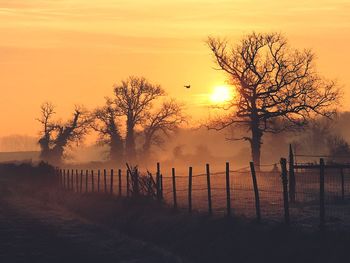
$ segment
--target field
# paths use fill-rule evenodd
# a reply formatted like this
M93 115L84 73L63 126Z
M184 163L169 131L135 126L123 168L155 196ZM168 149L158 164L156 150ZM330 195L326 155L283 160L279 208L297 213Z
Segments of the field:
M194 209L191 215L187 211L186 195L179 195L179 203L184 209L173 210L172 205L171 193L165 195L166 181L164 174L164 184L165 204L146 198L131 198L119 197L118 177L114 174L113 195L109 194L110 186L110 178L106 172L107 194L104 194L104 185L100 185L100 193L97 193L98 177L94 172L94 184L88 181L88 193L85 193L85 180L83 186L84 193L78 193L74 187L71 191L57 187L57 178L50 167L31 168L26 165L8 167L4 170L0 165L0 230L2 234L0 240L0 258L1 262L73 262L215 262L255 262L263 260L265 262L345 262L350 244L348 232L345 228L320 230L316 227L306 229L294 221L288 228L283 222L283 213L281 208L280 187L280 179L278 175L274 176L261 173L258 177L261 188L264 182L276 181L276 189L270 188L266 191L261 191L261 200L263 219L261 223L254 222L254 205L251 201L251 194L248 187L250 180L249 173L232 173L232 200L233 214L231 218L223 217L225 201L220 202L214 188L223 188L222 173L212 172L214 216L206 216L205 191L196 187L203 186L202 175L194 174L193 181L194 196L193 203ZM185 176L178 178L178 187L181 188L181 180L187 181ZM313 189L318 185L311 181L309 187ZM237 201L246 200L245 207ZM123 197L126 189L122 187ZM238 216L239 212L247 217ZM104 178L101 172L100 181ZM88 174L91 179L91 170ZM16 172L10 172L15 168ZM274 199L270 198L271 193Z

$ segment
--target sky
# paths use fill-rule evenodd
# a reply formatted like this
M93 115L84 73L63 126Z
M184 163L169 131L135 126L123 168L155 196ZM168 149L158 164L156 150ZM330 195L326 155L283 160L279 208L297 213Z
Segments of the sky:
M51 101L57 108L58 117L66 119L76 104L82 104L91 109L104 103L104 96L112 96L112 86L130 75L144 76L154 83L160 84L170 95L187 104L188 113L197 118L204 118L209 111L198 102L216 86L224 84L227 78L222 72L217 70L212 55L205 42L208 36L226 37L233 43L252 31L261 32L275 31L285 33L291 46L297 48L311 48L317 55L317 67L320 73L329 78L336 79L344 89L343 110L350 110L350 76L349 72L350 50L350 2L338 0L287 1L231 0L202 1L190 0L124 0L0 0L0 137L14 134L37 135L40 128L37 120L42 102ZM184 89L184 84L191 84L191 89Z

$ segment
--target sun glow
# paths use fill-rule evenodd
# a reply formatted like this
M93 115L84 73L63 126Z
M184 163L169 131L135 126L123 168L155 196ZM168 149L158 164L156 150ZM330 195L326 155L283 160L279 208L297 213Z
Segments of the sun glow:
M224 103L232 99L233 97L233 89L227 86L215 86L210 96L210 100L211 102L216 104L220 103Z

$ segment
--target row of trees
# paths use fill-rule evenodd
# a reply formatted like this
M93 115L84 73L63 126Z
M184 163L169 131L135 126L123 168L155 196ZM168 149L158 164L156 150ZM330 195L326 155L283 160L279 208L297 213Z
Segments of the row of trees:
M230 139L235 140L245 140L250 143L252 158L259 170L262 139L265 133L276 133L304 128L316 115L331 118L335 115L335 106L340 96L339 90L334 82L325 79L315 72L314 55L310 50L296 50L289 47L286 38L278 33L271 33L265 34L253 33L243 37L236 45L229 46L227 41L216 38L209 38L207 43L214 56L216 62L220 69L226 73L229 81L235 89L236 96L221 108L225 109L219 117L206 122L206 128L219 130L237 126L247 128L247 132ZM57 162L62 159L64 147L70 142L79 141L90 127L100 134L100 141L106 143L110 146L110 158L115 159L122 159L135 160L137 154L135 136L142 132L143 144L142 148L144 156L148 156L151 146L155 144L160 144L164 141L164 137L175 131L178 126L185 122L182 106L172 100L159 103L159 99L166 94L160 86L151 84L145 78L131 77L114 87L114 97L106 99L106 104L90 114L80 108L76 109L71 120L64 124L51 121L54 110L51 104L44 104L42 108L42 115L39 120L43 125L42 137L39 142L42 150L42 157ZM124 127L126 131L124 138L121 131Z
M91 129L99 133L99 144L105 144L109 146L109 159L115 161L120 162L124 160L132 161L136 161L138 155L137 148L144 159L150 156L151 147L155 145L159 146L163 144L166 138L176 131L180 125L186 121L183 109L183 105L177 102L173 99L165 99L166 93L159 85L154 85L144 78L132 76L113 87L114 96L106 99L105 105L99 107L93 111L89 111L80 106L76 108L70 119L64 123L54 119L55 109L51 103L44 103L41 107L41 115L38 120L42 125L41 137L39 143L41 150L41 159L58 164L63 160L65 148L71 144L80 142ZM137 142L141 143L143 147L137 147Z
M337 127L340 123L338 117L336 122L323 118L319 118L310 122L307 131L301 133L299 137L292 142L295 147L304 154L312 156L312 155L325 153L328 155L327 162L337 162L341 161L346 162L350 154L350 146L349 144L340 133Z

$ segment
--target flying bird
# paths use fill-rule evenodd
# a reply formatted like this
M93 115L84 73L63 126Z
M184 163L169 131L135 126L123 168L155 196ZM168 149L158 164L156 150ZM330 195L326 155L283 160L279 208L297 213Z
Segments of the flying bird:
M185 88L189 89L191 86L192 85L184 85Z

